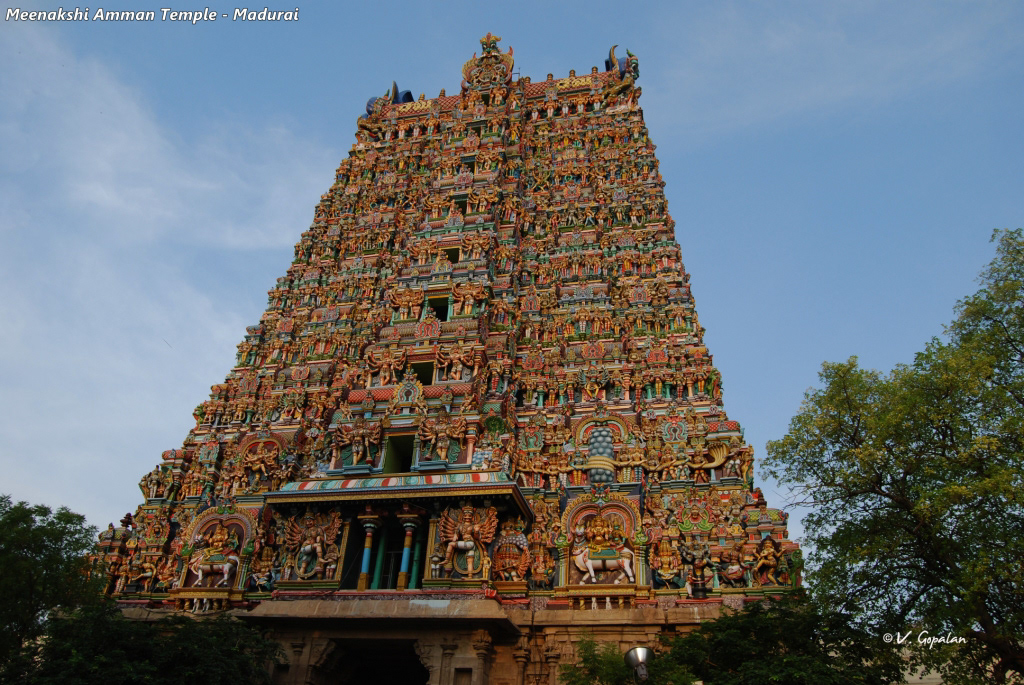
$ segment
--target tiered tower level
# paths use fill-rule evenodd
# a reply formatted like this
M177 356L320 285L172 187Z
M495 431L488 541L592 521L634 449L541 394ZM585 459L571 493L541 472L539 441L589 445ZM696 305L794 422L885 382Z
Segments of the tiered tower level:
M524 672L552 667L551 650L569 649L573 632L616 611L647 636L715 615L719 607L800 583L800 551L787 537L785 513L769 507L753 483L752 450L723 408L721 378L706 347L663 192L664 184L640 107L637 57L609 55L605 70L537 82L513 76L513 57L488 33L479 54L464 65L461 92L418 101L396 88L368 102L352 147L295 248L295 259L269 294L268 309L239 346L236 366L195 411L196 428L139 483L146 503L100 537L113 595L123 602L181 611L246 610L253 616L315 616L325 604L354 621L386 599L387 611L416 625L405 598L456 602L483 614L455 625L473 639L416 637L416 651L435 679L469 648L471 671L502 659ZM502 640L515 646L495 657Z

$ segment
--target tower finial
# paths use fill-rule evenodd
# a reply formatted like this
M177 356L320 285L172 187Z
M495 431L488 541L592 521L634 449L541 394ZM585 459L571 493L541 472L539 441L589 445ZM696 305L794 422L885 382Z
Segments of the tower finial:
M480 40L483 55L486 55L499 52L498 45L502 38L489 32L484 36Z

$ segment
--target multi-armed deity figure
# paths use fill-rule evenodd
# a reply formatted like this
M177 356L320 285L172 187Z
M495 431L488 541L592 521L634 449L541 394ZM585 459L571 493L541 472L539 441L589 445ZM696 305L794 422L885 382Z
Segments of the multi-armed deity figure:
M367 352L366 361L368 366L373 369L379 371L378 385L383 386L391 385L397 379L398 371L405 366L407 354L406 350L399 350L394 346L376 350L371 348Z
M314 578L323 580L332 561L336 567L338 551L333 542L342 523L341 517L336 512L318 516L308 510L301 518L295 517L289 521L285 545L291 555L289 564L296 578L301 579Z
M351 446L351 465L359 464L369 457L372 448L380 443L381 437L381 425L377 422L368 423L364 417L360 416L350 425L339 425L335 446L335 453L332 460L332 468L341 467L341 450L346 445Z
M463 505L455 517L446 510L440 519L441 539L446 545L443 563L444 569L449 572L457 570L468 578L472 578L481 572L486 561L487 545L493 540L498 524L497 510L492 506L480 511L469 505ZM461 557L462 564L457 563Z
M466 432L466 421L464 417L451 417L446 410L440 409L436 419L426 419L421 423L419 434L423 448L424 460L436 460L447 461L452 440L458 441L464 437Z

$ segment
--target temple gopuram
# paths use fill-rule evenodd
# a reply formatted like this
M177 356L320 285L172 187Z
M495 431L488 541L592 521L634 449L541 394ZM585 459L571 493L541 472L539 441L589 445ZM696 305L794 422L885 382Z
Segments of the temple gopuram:
M604 70L535 82L513 73L513 54L489 33L463 69L461 91L427 99L396 88L368 101L352 146L295 247L294 260L270 292L267 309L238 347L237 364L195 410L196 427L139 482L145 503L99 537L111 593L130 617L227 612L273 631L290 660L274 673L279 683L556 684L559 663L572 663L574 644L585 633L623 648L658 645L658 636L686 632L721 611L800 584L801 552L787 537L787 515L768 505L753 481L753 450L723 408L722 381L705 344L639 99L637 57L610 52Z

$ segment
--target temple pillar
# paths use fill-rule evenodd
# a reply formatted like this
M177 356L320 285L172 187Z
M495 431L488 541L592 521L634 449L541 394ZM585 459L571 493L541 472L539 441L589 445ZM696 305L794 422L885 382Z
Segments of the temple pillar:
M428 672L428 679L426 685L440 685L440 676L439 661L437 656L438 648L436 643L426 642L422 640L417 640L414 644L414 649L421 663Z
M361 563L360 572L357 589L361 591L366 590L369 585L369 573L372 553L372 549L374 533L380 525L380 519L367 506L367 513L363 514L358 517L366 533Z
M516 649L512 654L517 666L517 685L526 685L526 670L529 660L529 656L528 643L526 639L521 639Z
M640 562L633 565L635 585L639 587L647 586L651 585L651 580L649 576L649 567L647 563ZM634 552L634 560L640 560L647 559L647 545L635 545Z
M287 663L287 669L275 671L274 682L280 685L318 685L325 682L322 669L336 651L337 643L333 639L296 634L290 634L279 637Z
M486 685L488 681L487 674L488 666L488 662L492 647L492 639L489 633L485 630L481 629L474 632L472 638L472 647L476 657L476 663L473 668L472 677L472 685Z
M440 680L439 685L453 685L454 675L452 664L452 659L455 652L458 647L458 643L441 643L442 653L440 671Z
M548 635L545 646L544 654L545 668L548 681L548 685L558 685L558 676L559 664L561 657L561 653L557 643L556 643L553 635Z
M420 528L416 537L412 561L411 573L408 587L411 589L419 589L421 582L421 570L422 566L421 562L424 543L424 537L422 528Z
M348 548L347 546L352 527L352 520L345 520L342 529L342 536L339 545L339 549L343 555ZM340 580L342 573L344 563L343 559L339 559L333 578L327 578L327 580Z
M435 552L435 539L437 536L437 527L440 519L433 515L429 520L429 526L426 537L426 554L428 561L432 558ZM436 577L432 565L428 577L432 578Z
M568 548L564 547L560 547L556 549L556 579L554 584L560 586L568 585L569 571L568 572L569 554Z
M407 589L408 585L413 538L419 524L418 518L414 515L400 515L405 534L404 535L403 546L400 569L397 585L397 590L402 591Z
M385 527L381 532L377 544L377 549L373 577L370 588L375 590L380 589L380 585L382 578L382 573L388 535L388 529Z
M336 643L332 640L324 638L314 638L310 644L306 682L309 683L321 683L326 682L320 669L324 667L330 656L336 648Z

